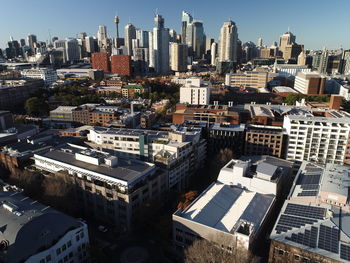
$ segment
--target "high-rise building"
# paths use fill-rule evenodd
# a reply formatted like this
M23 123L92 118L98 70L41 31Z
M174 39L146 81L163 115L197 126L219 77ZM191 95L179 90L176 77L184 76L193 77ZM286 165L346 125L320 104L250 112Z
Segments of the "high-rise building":
M232 21L228 21L223 23L223 25L220 31L220 37L218 49L218 61L221 62L237 62L237 43L238 37L237 28L236 24Z
M170 44L170 60L171 70L174 71L179 72L188 70L187 69L187 57L188 49L186 44L178 43L174 43L174 42Z
M211 65L215 66L217 61L217 54L218 44L215 42L213 42L211 46Z
M95 52L96 50L94 38L92 36L88 36L84 38L86 39L85 40L86 52L90 54Z
M194 22L188 24L187 27L186 42L188 46L191 50L192 55L196 58L202 58L203 55L205 50L205 38L203 24L201 21L192 21Z
M107 32L107 27L105 25L101 25L99 26L98 35L98 45L100 50L106 52L108 47Z
M111 72L114 74L118 74L124 76L131 76L132 73L131 68L131 58L130 56L120 55L115 55L117 56L112 56L110 57L111 61Z
M262 48L263 46L263 39L262 38L258 38L258 45L257 43L258 48Z
M127 55L132 56L132 40L135 39L136 39L136 30L134 26L130 23L125 26L125 45L127 49Z
M139 46L137 47L144 48L149 48L149 31L142 30L140 29L136 29L136 39L138 40L139 44Z
M165 74L169 72L169 29L165 28L164 27L164 19L162 16L157 14L154 19L155 25L153 29L153 47L154 64L155 72L159 74Z
M284 53L285 55L287 45L291 45L291 44L295 43L296 37L295 35L294 35L289 31L284 34L280 36L280 40L279 49L283 54L284 57Z
M100 69L107 73L110 72L110 63L108 54L103 52L99 52L101 53L92 53L92 68L95 69Z
M175 30L173 29L169 29L169 42L178 42L177 39L177 34Z
M211 50L211 47L215 40L213 38L209 38L207 37L205 41L205 54L210 54Z
M187 12L186 11L182 11L182 29L181 33L182 39L182 43L187 43L187 37L186 39L187 33L187 28L188 24L189 24L193 21L193 17Z
M306 65L306 57L307 59L305 52L303 51L301 52L300 53L298 57L298 65L302 66Z
M37 39L36 35L31 34L30 33L27 37L29 47L30 47L33 52L35 48L35 43L37 43Z
M20 46L23 47L26 45L25 39L20 39Z
M350 74L350 50L344 50L342 56L341 66L340 73L343 74L347 75Z
M120 47L119 40L119 21L120 21L118 16L115 16L114 18L114 22L116 25L116 36L115 43L115 47L118 48Z
M81 58L81 52L77 39L71 38L69 38L65 40L65 45L66 57L67 61L71 61L71 62L80 60Z

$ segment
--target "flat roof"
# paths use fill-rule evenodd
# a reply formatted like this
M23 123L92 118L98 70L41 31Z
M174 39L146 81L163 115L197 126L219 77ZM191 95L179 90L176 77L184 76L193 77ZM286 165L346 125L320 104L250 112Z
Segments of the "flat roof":
M238 229L239 225L236 224L241 221L251 223L255 231L259 228L275 199L275 195L270 195L262 194L245 190L236 186L231 186L216 182L211 185L187 208L182 212L176 215L222 231L233 233Z
M139 179L143 177L147 171L151 168L156 168L153 164L132 159L125 159L118 157L118 165L113 168L104 164L96 165L82 161L76 160L75 154L82 152L81 147L79 148L67 145L65 145L57 149L49 151L45 153L37 154L37 155L66 164L68 164L86 170L121 180L128 183L132 183ZM66 151L67 149L71 152Z

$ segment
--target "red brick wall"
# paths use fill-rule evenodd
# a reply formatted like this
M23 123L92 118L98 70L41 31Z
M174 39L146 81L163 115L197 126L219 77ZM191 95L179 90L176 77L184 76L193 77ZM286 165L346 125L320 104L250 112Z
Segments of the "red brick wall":
M131 67L131 56L117 55L115 56L111 56L111 67L112 71L110 71L114 74L117 74L125 76L131 76L132 72Z
M99 69L104 71L105 72L109 73L110 71L110 66L109 57L107 53L103 53L99 52L101 53L93 53L92 56L92 68L95 69Z

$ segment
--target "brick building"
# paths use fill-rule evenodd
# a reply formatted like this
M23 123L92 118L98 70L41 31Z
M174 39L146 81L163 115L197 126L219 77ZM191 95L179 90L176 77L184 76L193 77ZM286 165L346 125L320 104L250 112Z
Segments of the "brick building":
M110 57L111 63L111 69L113 74L117 74L125 76L130 76L132 75L131 58L130 56L120 55L115 55L117 56L112 56Z
M111 69L109 57L107 53L103 53L102 52L98 53L93 53L92 56L92 68L94 69L98 69L103 70L103 71L108 73L111 72Z

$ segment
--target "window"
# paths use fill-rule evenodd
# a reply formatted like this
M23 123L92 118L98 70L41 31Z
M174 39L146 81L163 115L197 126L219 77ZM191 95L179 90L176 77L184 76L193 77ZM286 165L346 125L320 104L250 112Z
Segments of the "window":
M72 246L72 242L70 241L68 241L67 244L68 248Z
M65 251L67 247L65 243L62 247L62 251Z
M79 241L80 239L79 235L76 235L76 241Z
M56 249L56 253L58 256L61 252L61 248L57 248L59 249Z
M72 258L73 256L73 252L70 252L69 254L69 258Z
M40 262L41 263L45 263L45 259L41 259Z
M46 262L52 261L51 260L51 255L47 255L46 258Z
M279 249L278 253L280 254L278 255L284 255L284 250L280 249Z

